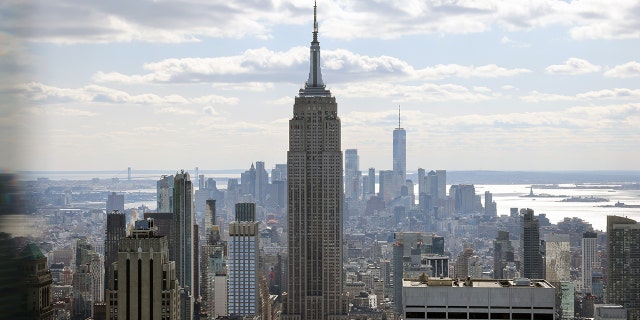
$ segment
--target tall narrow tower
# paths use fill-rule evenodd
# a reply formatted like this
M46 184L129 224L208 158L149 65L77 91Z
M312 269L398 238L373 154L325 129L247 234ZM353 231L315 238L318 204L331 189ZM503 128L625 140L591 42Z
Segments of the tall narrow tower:
M400 106L398 109L398 128L394 129L393 134L393 170L394 174L397 178L399 183L398 188L405 183L406 179L406 134L405 130L401 127L400 118Z
M314 4L314 21L313 40L310 47L310 69L308 81L295 99L293 116L289 123L289 150L287 154L288 184L288 287L284 304L283 319L342 319L346 313L342 292L342 198L343 194L342 177L341 126L337 113L337 102L323 83L320 68L320 49L318 38L317 8Z
M640 224L635 220L624 217L616 216L607 216L607 239L608 263L606 285L605 302L609 304L618 304L624 306L628 312L627 320L640 320L640 295L638 291L637 285L640 281Z
M180 310L182 319L192 319L193 306L194 280L194 228L195 218L193 204L193 191L189 173L182 171L175 174L173 193L173 240L176 275L182 289L181 306Z

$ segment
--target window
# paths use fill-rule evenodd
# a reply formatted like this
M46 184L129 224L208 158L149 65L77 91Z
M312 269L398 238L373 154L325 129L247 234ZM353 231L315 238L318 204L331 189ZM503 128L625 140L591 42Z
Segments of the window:
M425 312L406 312L405 314L405 318L410 319L425 319Z

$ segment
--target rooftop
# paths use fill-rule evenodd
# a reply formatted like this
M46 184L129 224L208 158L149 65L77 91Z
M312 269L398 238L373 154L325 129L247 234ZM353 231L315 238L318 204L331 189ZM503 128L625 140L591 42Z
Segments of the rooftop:
M524 288L554 288L550 283L543 279L530 279L526 278L508 279L470 279L464 280L445 277L428 277L424 276L416 279L407 278L403 280L403 286L406 287L465 287L484 288L503 288L507 287Z

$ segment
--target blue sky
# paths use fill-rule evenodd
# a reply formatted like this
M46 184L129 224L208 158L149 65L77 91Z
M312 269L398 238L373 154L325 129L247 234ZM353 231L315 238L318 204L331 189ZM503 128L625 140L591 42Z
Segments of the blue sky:
M317 1L324 81L337 99L342 125L342 146L359 150L361 168L391 169L392 129L397 126L397 107L402 107L402 125L407 131L407 168L506 170L639 170L640 146L640 4L636 1L491 1L420 1ZM0 148L0 167L6 170L107 170L133 168L176 170L180 168L227 169L247 168L253 161L265 161L268 167L286 162L288 124L295 95L308 76L308 63L313 17L313 2L285 0L209 1L202 0L156 1L6 0L0 3Z

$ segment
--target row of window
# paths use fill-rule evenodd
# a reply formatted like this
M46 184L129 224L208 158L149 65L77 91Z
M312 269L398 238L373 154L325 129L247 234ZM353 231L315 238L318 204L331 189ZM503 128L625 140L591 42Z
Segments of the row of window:
M523 320L529 320L533 319L538 320L553 320L555 316L551 313L497 313L493 312L489 313L485 312L432 312L405 312L405 319L488 319L500 319Z

